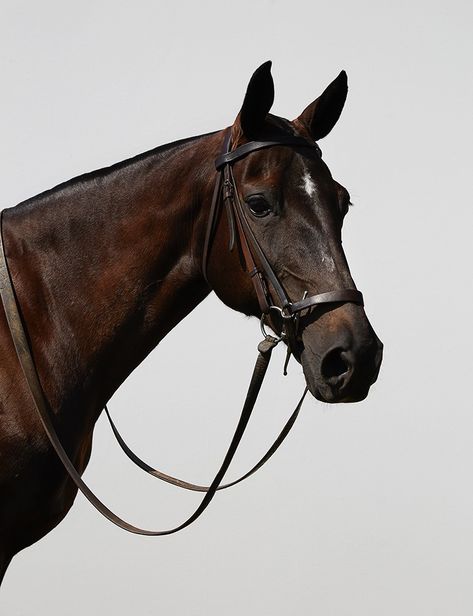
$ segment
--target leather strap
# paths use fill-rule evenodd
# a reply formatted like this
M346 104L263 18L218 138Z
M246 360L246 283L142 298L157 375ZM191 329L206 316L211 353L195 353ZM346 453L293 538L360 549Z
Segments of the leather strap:
M269 336L259 344L257 358L245 401L235 432L221 466L196 510L182 523L174 528L163 530L150 530L141 528L127 522L110 510L92 491L82 479L60 441L54 425L53 414L42 388L32 356L20 314L4 250L2 226L3 211L0 215L0 295L18 359L26 380L34 405L44 429L53 447L73 482L95 508L105 517L120 528L132 533L149 536L159 536L172 534L187 527L202 514L214 496L232 460L243 435L253 409L270 361L272 350L278 344L279 340Z
M231 131L226 129L222 153L216 160L215 165L218 172L210 211L203 257L203 271L206 278L210 246L216 223L222 190L230 226L230 247L232 247L235 239L235 222L238 231L237 235L245 262L246 269L252 280L261 311L267 315L272 308L278 310L285 321L286 340L292 352L297 355L296 318L302 311L321 304L351 302L363 305L363 296L357 289L339 289L311 296L296 302L291 302L259 243L248 222L233 175L232 164L250 154L261 149L280 145L306 148L313 151L318 157L322 155L317 143L308 141L300 137L292 135L279 135L274 139L263 141L251 141L233 150L230 145Z
M291 352L298 357L298 342L297 338L300 312L324 303L353 302L363 304L362 294L355 289L341 289L311 296L294 303L290 302L284 290L266 257L247 220L234 178L231 164L257 150L278 145L311 148L318 156L322 155L317 143L310 143L301 138L292 136L278 138L278 140L249 142L230 152L231 129L227 128L224 134L222 153L216 160L217 177L212 198L204 245L202 270L208 283L207 269L210 247L215 230L220 204L225 204L230 231L229 250L232 250L237 236L245 264L245 268L252 280L262 313L266 314L272 309L278 309L285 320L285 329L288 352L284 373ZM140 468L151 475L178 487L194 491L203 492L208 491L210 487L191 483L171 476L152 467L133 452L120 434L110 415L107 407L104 408L114 434L120 446L129 459ZM296 409L271 447L256 465L247 473L235 481L219 486L219 490L235 485L254 473L271 457L281 444L295 421L306 393L307 388ZM275 306L267 282L277 297L277 303Z
M201 492L208 492L211 487L192 483L176 478L154 468L137 456L124 440L117 428L111 416L107 407L105 407L105 411L114 434L120 446L129 459L137 466L151 475L161 480L178 487L192 491ZM297 418L308 390L306 388L294 411L289 418L280 433L271 446L260 460L247 472L237 479L225 484L219 485L217 491L223 490L238 484L252 475L266 463L278 449L289 433Z
M262 292L266 294L265 301L259 303L263 313L269 312L270 308L279 307L283 318L289 318L308 308L326 303L351 302L363 305L363 298L362 293L355 289L339 289L311 296L297 302L291 302L269 262L247 220L235 182L231 166L227 165L224 169L225 182L229 182L233 188L232 193L232 202L239 229L239 235L246 262L252 265L248 270L252 277L256 292L259 299ZM277 297L276 306L272 301L263 285L264 280L268 281ZM255 258L260 265L262 272L255 264ZM255 273L264 274L255 279Z
M267 314L274 303L268 289L263 288L263 279L269 284L277 297L277 301L282 305L288 304L289 300L284 290L266 257L247 220L235 182L231 166L227 165L224 170L228 175L229 181L233 187L233 196L232 203L236 218L239 222L238 226L240 230L240 241L247 245L253 263L257 262L259 266L254 265L253 269L249 270L257 294L262 291L266 295L264 305L260 300L260 305L263 313ZM264 275L255 277L255 272L260 272Z
M286 312L292 315L314 306L328 303L349 302L364 306L363 296L361 292L355 289L349 289L347 288L314 295L293 303L289 303L285 308Z
M222 185L222 175L219 173L216 180L210 208L209 215L204 242L203 253L202 270L204 278L208 282L207 268L208 264L210 249L212 242L218 217L218 210L220 202L220 197ZM225 130L222 150L223 152L227 151L230 145L231 131L229 127Z
M309 142L303 138L295 136L291 136L279 135L276 140L258 141L251 141L231 151L222 154L216 159L215 164L217 170L220 171L226 164L230 164L244 157L249 153L273 146L286 146L310 148L320 156L321 156L321 151L316 142Z

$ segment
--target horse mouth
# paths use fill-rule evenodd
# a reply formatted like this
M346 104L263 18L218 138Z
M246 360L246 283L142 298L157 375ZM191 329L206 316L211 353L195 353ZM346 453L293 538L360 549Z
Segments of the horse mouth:
M368 395L371 385L365 388L364 391L355 392L351 392L347 394L329 389L322 386L313 385L306 381L309 391L318 401L331 404L346 403L356 403L364 400Z
M301 361L308 389L317 400L331 404L360 402L366 398L371 387L377 380L382 360L383 346L377 337L361 356L355 352L336 346L324 354L322 358L304 350L301 355Z

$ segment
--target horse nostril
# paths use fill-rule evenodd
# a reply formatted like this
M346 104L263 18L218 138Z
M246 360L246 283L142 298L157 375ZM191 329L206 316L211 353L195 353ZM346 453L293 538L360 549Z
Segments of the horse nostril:
M345 358L345 354L343 348L335 348L328 352L323 359L321 369L322 376L327 379L337 379L350 370L350 364Z

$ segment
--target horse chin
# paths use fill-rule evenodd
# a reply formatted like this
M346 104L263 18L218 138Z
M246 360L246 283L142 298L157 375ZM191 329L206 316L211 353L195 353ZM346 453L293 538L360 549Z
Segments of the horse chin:
M369 392L370 386L363 391L357 392L353 392L348 395L334 391L329 387L323 383L318 383L306 377L306 384L310 393L319 401L330 404L359 402L365 399Z

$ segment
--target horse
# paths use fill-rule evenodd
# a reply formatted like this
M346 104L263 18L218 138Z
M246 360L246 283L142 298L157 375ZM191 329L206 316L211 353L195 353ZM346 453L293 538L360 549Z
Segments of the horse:
M230 128L164 145L114 165L76 177L2 212L2 233L5 257L35 368L60 442L80 476L89 461L94 426L108 400L126 378L169 332L212 291L230 308L265 321L288 345L303 369L308 390L316 399L331 403L360 401L366 397L379 372L383 346L368 320L348 267L341 240L342 223L351 203L348 191L333 178L316 143L330 133L343 110L348 88L344 70L293 122L270 113L275 94L270 61L253 72L239 113ZM17 358L6 312L0 307L0 583L13 556L48 533L64 518L74 501L78 489L60 461L35 410L31 393ZM228 201L231 188L239 205L238 213L222 206L211 212L217 202ZM223 154L227 177L216 183L215 159ZM277 306L277 286L292 302ZM287 312L298 303L297 318ZM291 338L283 334L295 322ZM271 274L261 264L266 258Z

